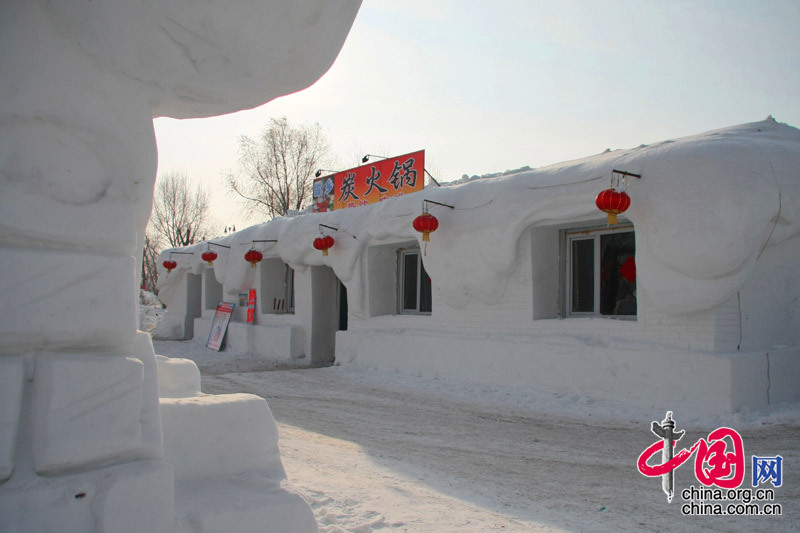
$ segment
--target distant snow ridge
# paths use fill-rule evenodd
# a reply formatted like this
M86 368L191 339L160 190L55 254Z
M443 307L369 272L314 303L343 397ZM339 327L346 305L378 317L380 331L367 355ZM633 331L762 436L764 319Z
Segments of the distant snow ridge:
M448 182L441 182L442 187L456 185L482 179L496 178L533 170L534 168L527 165L516 169L512 169L501 172L489 173L481 175L474 175L470 176L464 173L460 179Z

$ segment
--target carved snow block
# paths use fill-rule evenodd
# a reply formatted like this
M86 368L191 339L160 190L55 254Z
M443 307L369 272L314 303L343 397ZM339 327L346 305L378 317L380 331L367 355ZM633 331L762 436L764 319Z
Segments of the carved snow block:
M100 491L96 497L92 507L98 519L98 533L117 533L166 532L173 531L175 527L174 488L173 470L171 464L161 461L139 461L113 467L107 470L114 473L113 481L109 482L107 477L98 484Z
M32 411L34 464L37 472L48 474L72 470L107 461L119 462L139 457L140 449L150 443L143 438L142 417L143 412L144 366L139 359L118 355L97 355L58 353L43 353L37 355L33 391Z
M136 321L136 291L130 290L134 283L134 257L83 254L62 251L3 248L0 252L0 291L6 302L12 303L0 322L0 349L59 349L77 346L108 346L132 343Z
M302 496L271 480L243 474L229 479L200 482L176 486L175 506L179 525L176 533L212 532L217 533L320 533L310 506Z
M137 331L134 345L134 355L143 363L143 378L141 419L142 427L142 443L144 447L140 450L139 457L163 458L163 438L161 424L159 402L159 387L158 366L151 338L149 334L145 332Z
M22 401L24 373L24 362L22 356L13 356L5 355L0 357L0 482L9 478L13 469L14 452L21 405Z
M248 394L226 394L179 398L161 398L161 409L164 437L165 459L174 465L176 482L189 482L213 478L224 479L245 473L260 473L276 480L285 479L285 474L279 455L277 426L266 401L262 398Z
M148 460L132 462L85 472L72 473L64 476L32 477L24 481L23 485L8 486L14 481L0 486L0 531L7 532L155 533L175 531L174 483L171 465L163 461Z
M157 354L156 359L158 366L158 393L160 398L176 398L196 396L200 393L201 383L201 375L198 367L193 361L181 358L170 358Z

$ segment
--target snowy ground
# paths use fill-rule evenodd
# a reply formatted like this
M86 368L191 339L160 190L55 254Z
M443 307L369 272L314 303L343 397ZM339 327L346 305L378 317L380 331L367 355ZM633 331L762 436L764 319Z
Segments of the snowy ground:
M644 477L635 469L637 456L656 439L649 431L650 422L665 415L593 403L581 397L555 398L517 389L485 389L396 375L383 375L345 367L263 370L269 366L244 356L233 357L206 349L200 342L154 342L157 353L194 359L203 371L203 391L210 393L249 392L266 398L279 425L281 454L290 482L309 500L322 532L407 531L411 532L556 531L632 531L657 528L668 523L670 531L710 530L727 531L800 531L800 483L796 482L800 455L800 410L795 406L767 416L742 414L716 419L693 419L690 413L674 413L679 427L687 430L686 447L719 426L729 426L741 432L748 460L751 454L784 456L783 486L775 490L775 502L782 505L782 517L682 517L680 494L669 505L657 479ZM692 461L676 471L676 490L696 485ZM749 483L750 464L743 488Z

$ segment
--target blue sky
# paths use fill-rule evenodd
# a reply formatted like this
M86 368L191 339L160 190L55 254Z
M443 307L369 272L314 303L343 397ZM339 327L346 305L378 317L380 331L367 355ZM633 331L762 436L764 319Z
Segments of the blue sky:
M225 194L221 174L236 166L236 139L241 135L256 135L271 117L287 116L292 123L320 123L336 155L333 170L357 166L363 153L391 155L426 149L426 168L441 182L529 165L537 167L599 153L606 149L628 148L773 116L780 121L800 128L800 0L592 1L482 1L364 0L347 41L332 68L312 88L274 100L256 109L209 119L188 120L156 119L156 131L159 144L159 172L181 170L213 191L213 215L222 223L247 223L234 199Z

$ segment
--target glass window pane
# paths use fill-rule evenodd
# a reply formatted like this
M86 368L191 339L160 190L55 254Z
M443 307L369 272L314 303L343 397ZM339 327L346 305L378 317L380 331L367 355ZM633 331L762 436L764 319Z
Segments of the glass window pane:
M418 254L414 253L408 253L403 255L403 310L417 310L417 281L418 277L417 272Z
M420 304L419 308L420 312L432 312L431 280L425 269L424 264L420 262L421 266L421 277L420 284L421 282L420 297Z
M594 239L573 239L571 247L571 271L572 282L571 313L589 313L594 312Z
M636 315L637 310L635 268L635 241L633 232L624 232L601 235L600 307L600 313L606 315Z

